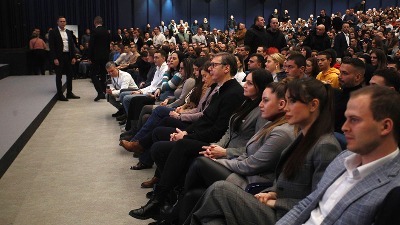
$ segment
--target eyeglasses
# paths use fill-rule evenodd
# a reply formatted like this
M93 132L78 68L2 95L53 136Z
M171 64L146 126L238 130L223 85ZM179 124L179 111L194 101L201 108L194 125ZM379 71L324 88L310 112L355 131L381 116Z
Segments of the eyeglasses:
M222 63L217 63L211 62L210 65L210 67L214 68L219 65L226 65Z

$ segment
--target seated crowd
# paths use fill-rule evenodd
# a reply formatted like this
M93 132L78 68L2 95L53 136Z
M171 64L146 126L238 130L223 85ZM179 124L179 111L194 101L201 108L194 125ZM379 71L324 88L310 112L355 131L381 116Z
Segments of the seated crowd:
M150 199L145 205L129 212L130 216L142 220L152 218L159 224L396 224L399 219L393 209L400 204L390 196L397 196L400 183L398 146L400 127L400 76L398 72L400 63L400 11L398 7L361 12L349 8L343 18L339 12L330 18L323 9L318 18L300 19L293 23L289 20L282 22L280 17L270 17L267 28L263 16L256 16L253 24L248 30L243 22L224 32L210 28L205 18L203 24L190 27L182 21L177 25L173 19L167 27L163 22L151 30L150 24L143 33L140 29L120 29L110 45L110 61L105 65L110 78L106 93L108 101L119 110L113 115L123 127L120 136L120 145L140 160L130 169L139 170L157 167L153 178L140 184L142 188L154 188L145 196Z

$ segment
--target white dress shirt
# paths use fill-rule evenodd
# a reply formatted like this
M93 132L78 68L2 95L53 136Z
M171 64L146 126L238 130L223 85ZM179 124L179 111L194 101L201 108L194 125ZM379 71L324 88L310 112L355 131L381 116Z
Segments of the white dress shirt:
M68 37L67 32L66 34L66 30L65 27L63 31L59 26L58 28L62 39L63 45L63 52L69 52Z
M144 88L140 89L140 91L144 94L151 94L157 90L157 88L159 88L161 87L163 75L164 75L168 68L167 63L165 62L159 67L157 67L157 69L152 80L150 85Z
M132 77L129 73L119 70L118 69L119 75L118 73L118 77L111 77L111 81L113 86L113 88L111 88L113 97L114 96L119 96L121 88L122 89L138 89L138 87L134 81Z
M318 225L322 223L325 218L336 205L355 185L372 172L386 163L392 160L397 156L399 152L399 147L397 150L390 154L384 157L361 166L361 156L357 154L350 155L345 159L344 164L346 171L328 188L319 202L318 206L312 211L309 220L304 223L306 225Z

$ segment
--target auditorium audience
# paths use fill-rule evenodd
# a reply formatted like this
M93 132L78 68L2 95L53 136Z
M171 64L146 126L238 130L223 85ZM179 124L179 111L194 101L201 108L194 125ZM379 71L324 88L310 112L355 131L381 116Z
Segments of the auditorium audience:
M202 145L207 146L202 154L206 156L196 159L186 178L184 206L178 223L182 224L197 200L190 195L191 189L212 187L200 201L191 219L192 224L209 219L206 207L210 207L228 223L262 219L248 212L259 208L263 215L262 223L273 224L301 200L314 190L326 167L340 149L331 130L341 133L346 120L345 113L353 92L367 85L387 86L399 92L400 88L399 66L400 62L400 8L365 9L365 1L355 8L349 8L343 16L338 12L331 16L322 8L319 16L291 21L288 13L280 15L277 10L270 16L267 30L263 16L256 16L251 27L247 31L245 22L238 21L237 30L225 31L217 27L209 34L211 20L204 18L200 26L195 19L190 28L183 19L177 25L173 19L168 26L148 26L143 30L136 28L117 28L113 36L107 69L110 76L110 87L107 91L109 102L119 110L112 116L123 121L128 117L125 127L125 132L121 134L121 145L130 152L143 153L137 165L131 168L136 170L151 168L155 159L158 166L154 178L143 183L141 187L152 187L158 182L161 186L156 188L153 197L144 207L131 211L130 215L140 219L149 218L159 214L158 210L166 201L167 193L179 184L190 164L175 165L178 159L188 160L197 157ZM256 134L254 118L248 122L246 117L235 116L252 111L236 112L242 100L235 92L224 104L219 101L229 83L237 93L242 85L246 91L250 85L255 85L259 95L263 91L255 84L261 68L277 82L287 77L296 80L289 83L286 95L286 117L282 116L282 105L274 104L274 115L268 115L267 104L284 102L282 95L282 83L269 84L260 103L261 115L270 121ZM273 139L274 132L283 126L293 128L293 124L301 128L299 137L291 144L292 136L287 133L288 138L273 155L274 159L258 157ZM35 31L29 44L35 73L44 74L45 43ZM262 178L263 182L276 180L273 187L254 197L241 191L254 178ZM222 136L228 125L228 114L235 113L229 124L228 134L244 132L243 124L252 123L253 129L238 145L236 136L229 136L229 141L219 146L215 144ZM91 63L85 58L85 47L90 37L90 28L81 37L81 60L76 66L80 76L85 78ZM234 78L211 86L212 80L224 73L227 78ZM251 160L266 161L272 166L252 167ZM306 116L301 118L291 111L299 110L309 117L309 123L305 125ZM229 152L231 148L247 149L245 154ZM333 87L335 107L329 113ZM290 152L284 151L279 161L278 153L288 144ZM231 200L227 191L234 191L238 198ZM221 192L227 198L217 199L212 196ZM232 181L241 188L225 182L212 183L218 180ZM240 207L227 208L226 204L240 204ZM229 158L213 161L206 158L217 158L223 156ZM312 156L326 157L324 161L319 161ZM344 137L335 135L337 139L345 142ZM306 163L314 164L313 168L306 168ZM229 217L230 212L242 216ZM227 58L235 59L236 63L228 62ZM179 155L177 150L190 152ZM299 184L306 184L301 188L293 188ZM217 131L209 130L219 124ZM221 121L216 121L220 116L225 116ZM246 109L247 101L240 109ZM227 155L221 154L227 148ZM313 175L305 175L306 170ZM322 145L330 146L323 150ZM252 135L251 141L245 144ZM216 206L218 201L223 205ZM217 111L222 115L214 115Z
M200 224L206 221L217 224L222 221L227 224L274 224L288 212L300 201L317 189L318 182L323 179L323 175L330 162L340 153L340 146L333 134L333 91L331 87L313 78L305 78L291 80L287 85L285 97L287 102L285 109L288 124L297 125L300 129L300 133L294 141L283 151L275 171L275 180L273 186L255 195L244 192L241 188L229 182L219 181L210 186L196 205L186 224Z
M275 168L282 152L294 139L297 131L294 126L287 123L284 110L286 104L285 99L285 82L278 83L274 82L267 85L263 93L259 106L262 118L268 121L247 143L245 152L237 158L220 159L214 160L219 157L216 149L227 150L217 145L203 146L204 152L199 152L206 157L200 157L194 160L190 167L186 177L183 203L180 209L180 220L179 225L183 223L196 203L200 195L196 198L196 192L201 192L218 180L226 180L244 189L251 183L269 183L271 186L275 176Z

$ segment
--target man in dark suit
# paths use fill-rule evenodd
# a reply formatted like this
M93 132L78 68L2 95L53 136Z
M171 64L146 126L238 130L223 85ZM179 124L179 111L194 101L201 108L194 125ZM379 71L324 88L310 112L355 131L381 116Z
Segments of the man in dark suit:
M337 54L337 58L343 58L344 53L347 49L348 48L350 43L349 30L350 27L348 23L343 23L342 27L342 31L338 34L336 35L334 43L334 50L335 50Z
M76 62L75 55L75 48L71 31L70 31L65 28L66 24L66 19L64 16L60 16L57 21L58 27L50 31L49 34L50 60L51 59L55 66L56 78L56 84L57 90L58 100L63 101L68 101L68 98L73 99L79 99L80 97L73 94L72 91L73 66ZM67 97L63 96L62 85L62 73L65 72L67 77Z
M107 63L109 55L111 38L106 28L102 26L103 22L101 17L97 16L94 20L94 24L96 28L92 32L91 37L89 43L89 58L92 63L90 74L93 84L98 94L94 101L97 101L101 99L105 99L106 79L106 75L105 64Z

